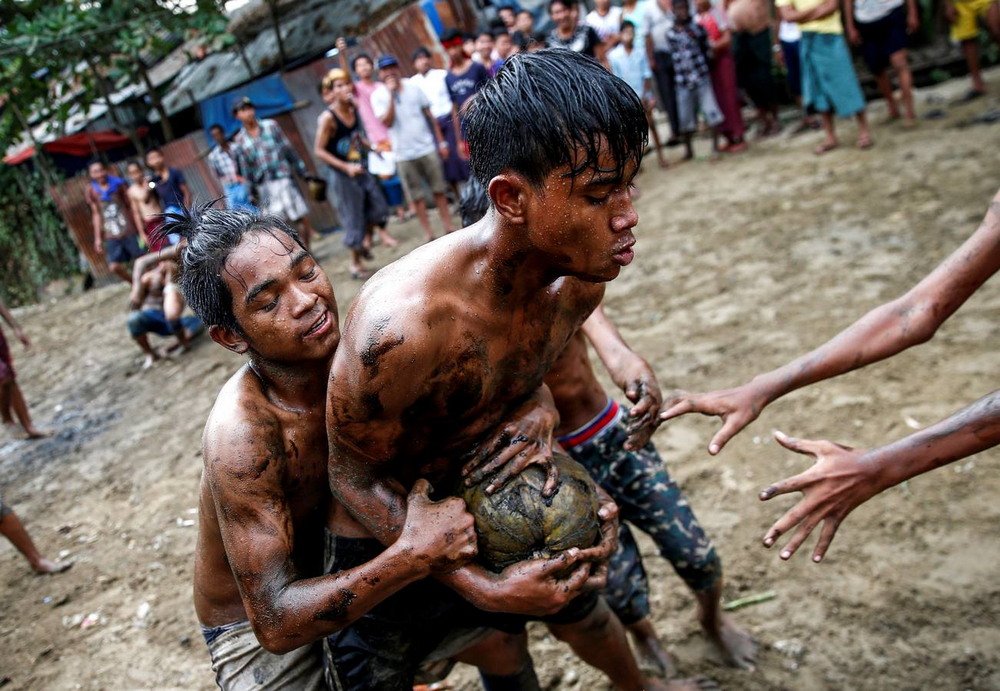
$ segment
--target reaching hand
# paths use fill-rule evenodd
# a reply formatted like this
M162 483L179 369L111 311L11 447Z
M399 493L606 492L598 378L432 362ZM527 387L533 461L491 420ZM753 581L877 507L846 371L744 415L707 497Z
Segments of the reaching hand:
M585 584L586 589L603 589L607 582L608 561L617 548L619 531L618 506L614 501L599 485L597 489L600 503L598 514L600 522L600 541L595 546L581 550L579 557L581 561L588 561L593 563L591 573Z
M498 490L532 464L538 464L546 471L547 477L542 496L550 496L555 491L558 481L558 470L552 461L554 432L559 422L558 414L553 407L542 404L534 396L514 411L512 420L497 431L493 438L482 445L476 455L463 467L462 472L466 486L473 486L495 473L486 489L488 495Z
M717 455L729 440L750 423L756 419L767 403L766 399L752 383L739 387L702 394L691 394L681 391L675 392L670 400L665 404L666 410L660 413L661 422L692 412L722 417L724 424L711 440L708 450L711 455Z
M760 499L765 501L782 494L798 491L803 494L799 502L771 527L763 539L765 547L773 546L778 537L799 526L780 554L781 559L789 559L822 520L823 528L813 553L813 561L818 563L823 558L833 539L840 524L852 510L886 488L880 477L880 467L865 457L867 451L847 447L827 441L799 440L776 431L775 437L779 444L790 450L815 458L815 464L803 473L771 485L760 493Z
M561 610L574 598L587 589L592 564L581 560L582 551L574 548L550 557L523 561L509 566L493 578L488 595L476 605L485 610L532 616L544 616L553 614Z
M464 501L454 496L435 503L428 497L432 487L426 479L418 479L407 497L407 512L404 526L398 540L404 545L409 546L415 559L426 563L430 573L440 573L453 571L473 559L478 551L473 516L467 512Z
M346 40L342 37L338 37L335 44L337 49L342 53L346 53L347 47Z
M663 398L656 376L646 361L639 357L629 359L628 364L619 372L611 372L612 376L623 390L627 398L635 404L628 412L628 432L629 436L624 445L626 450L638 450L645 446L662 421L659 416Z

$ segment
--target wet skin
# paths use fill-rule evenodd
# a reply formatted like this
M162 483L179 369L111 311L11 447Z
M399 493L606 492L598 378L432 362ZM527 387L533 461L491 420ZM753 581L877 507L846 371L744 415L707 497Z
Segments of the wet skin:
M638 221L627 190L636 168L630 164L623 177L587 170L573 182L559 169L537 190L516 174L503 174L490 181L489 191L495 207L481 222L415 251L376 274L362 290L347 318L343 340L331 370L328 415L331 445L330 488L340 502L332 524L340 535L371 535L391 545L401 529L405 498L389 477L399 478L405 488L418 477L426 477L440 488L453 486L462 466L521 405L538 394L545 375L574 332L602 299L605 282L614 278L632 260L633 227ZM443 580L480 608L545 613L558 610L578 589L558 597L546 592L541 612L531 609L540 603L499 598L479 568L469 566Z
M475 555L471 520L458 500L433 505L427 500L425 487L416 487L410 498L413 516L397 546L366 565L334 575L322 576L323 531L330 505L326 466L325 393L330 361L340 339L337 310L331 285L310 254L281 232L248 234L231 254L224 268L239 332L212 325L212 338L234 352L249 354L249 361L222 389L208 421L203 438L205 464L200 491L199 524L194 581L195 609L202 624L214 626L249 618L260 643L271 652L286 652L338 630L399 588L440 568L452 568Z

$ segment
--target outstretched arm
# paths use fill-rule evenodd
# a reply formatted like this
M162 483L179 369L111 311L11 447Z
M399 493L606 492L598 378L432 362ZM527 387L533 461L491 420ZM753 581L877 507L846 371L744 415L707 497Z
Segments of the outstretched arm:
M615 383L635 405L629 411L629 436L624 447L629 450L639 449L646 445L660 423L659 413L663 398L655 374L646 360L632 350L603 310L603 305L599 305L581 327L584 334L591 343Z
M773 371L756 376L748 383L736 388L697 395L683 393L676 395L660 417L665 420L690 412L721 416L725 423L709 444L709 453L715 454L737 433L756 418L766 406L788 393L804 386L851 371L892 356L910 347L930 340L940 326L987 280L1000 269L1000 191L992 201L983 222L967 241L915 287L899 298L874 309L822 346Z
M1000 389L984 397L941 422L895 442L871 450L853 449L826 441L796 440L779 432L774 435L783 447L815 458L815 464L805 472L772 485L761 492L760 499L767 500L779 495L798 491L804 494L799 502L771 527L762 541L766 547L771 547L779 537L797 527L796 531L780 553L782 559L790 558L818 524L823 521L823 528L812 556L814 563L821 561L833 539L839 526L852 510L877 494L908 479L1000 444Z
M451 568L476 554L473 520L460 500L454 498L434 503L428 498L429 484L418 481L410 494L402 531L394 544L367 564L334 574L302 579L291 557L294 544L293 523L282 480L286 463L283 439L277 425L241 423L224 430L206 431L206 478L211 491L228 560L239 587L244 606L258 640L267 650L281 654L319 639L346 626L400 588L435 571Z

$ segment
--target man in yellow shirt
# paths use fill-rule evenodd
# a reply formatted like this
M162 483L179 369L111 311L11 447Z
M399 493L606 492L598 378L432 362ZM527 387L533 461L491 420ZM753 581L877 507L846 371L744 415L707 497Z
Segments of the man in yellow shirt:
M944 0L944 14L951 25L951 40L961 43L972 81L972 87L962 100L969 101L985 94L986 86L980 71L978 44L978 21L982 20L987 29L996 42L1000 45L1000 5L994 0Z
M826 138L814 151L818 154L823 154L837 147L839 143L834 130L834 111L841 117L855 116L858 124L857 147L864 149L873 145L865 114L866 103L855 74L850 53L844 39L838 0L775 0L781 20L798 24L802 33L800 49L803 95L803 107L812 106L821 116Z

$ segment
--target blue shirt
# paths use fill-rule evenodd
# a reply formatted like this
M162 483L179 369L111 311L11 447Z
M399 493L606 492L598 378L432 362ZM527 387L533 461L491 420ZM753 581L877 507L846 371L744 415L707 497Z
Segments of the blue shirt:
M634 46L630 54L621 43L609 52L607 58L613 73L624 81L641 97L645 90L645 80L653 76L644 50Z

